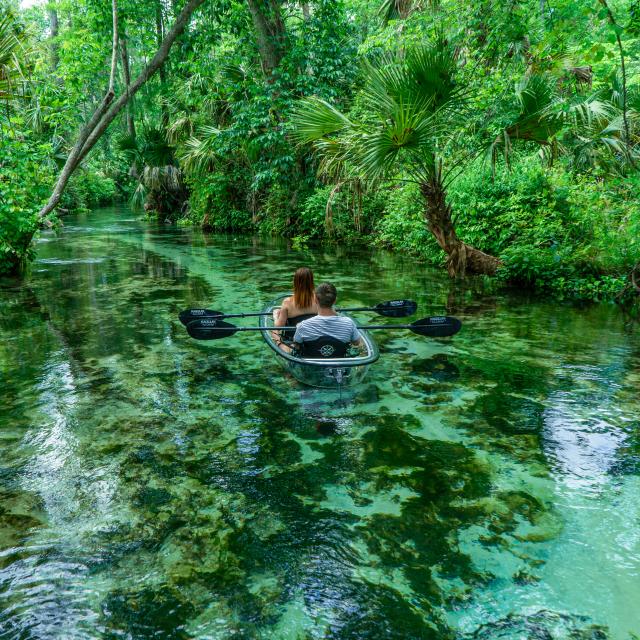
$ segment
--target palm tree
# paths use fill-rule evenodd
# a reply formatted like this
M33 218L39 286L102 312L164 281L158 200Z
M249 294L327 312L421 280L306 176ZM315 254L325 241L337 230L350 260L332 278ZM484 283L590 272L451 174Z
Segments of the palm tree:
M459 70L455 49L441 37L429 46L408 51L403 60L387 59L379 66L366 65L363 94L366 115L358 121L351 119L323 100L314 97L302 100L293 118L294 134L301 142L312 144L321 157L320 172L336 181L360 178L370 182L386 177L406 177L417 184L424 199L426 224L447 256L446 267L453 278L468 273L493 275L500 264L499 259L465 243L457 235L447 197L447 188L453 178L485 147L489 128L470 107L470 91L458 82ZM562 92L562 78L554 74L528 72L516 88L516 100L499 107L505 121L498 134L494 129L488 140L488 154L493 166L500 153L508 160L514 139L539 146L548 162L560 153L567 154L576 169L587 165L604 167L607 163L633 161L627 146L623 144L619 116L616 105L595 95L587 96Z
M181 213L188 196L181 170L176 161L173 147L167 142L163 131L157 128L147 128L134 138L128 134L117 139L117 147L131 167L130 175L139 181L131 202L134 206L141 207L148 211L153 211L164 219L173 219Z
M317 98L308 98L301 101L293 119L294 135L302 142L312 144L321 157L320 169L325 175L341 179L357 177L369 182L385 177L397 176L400 171L418 185L425 202L425 218L429 229L447 256L447 270L452 277L463 276L467 273L494 274L501 261L458 239L452 218L452 212L446 198L448 183L465 159L465 154L458 153L459 149L468 148L468 125L474 115L469 108L469 92L458 80L458 63L455 49L440 37L432 45L408 51L402 60L386 59L378 66L366 65L363 94L368 114L360 121L352 120L328 103ZM455 156L457 161L448 164L444 161Z
M22 96L25 82L22 67L23 60L25 56L24 43L24 33L19 25L13 12L5 9L4 16L0 16L0 100L10 101Z
M627 143L621 105L616 102L615 85L612 98L603 97L597 93L588 96L567 94L560 91L558 78L550 74L538 74L524 77L517 86L515 95L517 108L505 127L495 136L488 149L493 169L499 154L508 162L512 151L512 138L532 142L540 147L543 157L550 165L559 154L567 157L569 168L582 172L593 169L606 173L619 173L634 165L637 154L632 145ZM629 108L628 118L634 132L637 127L637 112Z

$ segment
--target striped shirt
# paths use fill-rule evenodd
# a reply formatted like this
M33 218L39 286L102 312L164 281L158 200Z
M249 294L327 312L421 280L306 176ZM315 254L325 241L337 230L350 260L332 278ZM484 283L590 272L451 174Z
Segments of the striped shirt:
M293 341L300 344L306 341L309 341L328 336L335 338L345 343L355 342L359 340L361 336L354 321L350 318L343 316L325 316L317 315L301 322L297 326Z

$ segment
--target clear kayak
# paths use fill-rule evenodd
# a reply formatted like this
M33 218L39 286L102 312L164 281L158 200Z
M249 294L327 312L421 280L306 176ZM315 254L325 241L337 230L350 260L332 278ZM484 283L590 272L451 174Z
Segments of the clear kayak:
M363 381L370 365L379 358L379 350L371 336L365 330L360 330L365 349L363 354L338 358L306 358L291 353L280 348L275 340L276 332L263 331L262 336L269 347L275 352L280 363L295 379L304 384L316 387L337 389L356 385ZM260 327L274 327L272 314L274 310L279 308L283 299L292 294L288 293L279 296L269 303L263 310L266 315L260 316Z

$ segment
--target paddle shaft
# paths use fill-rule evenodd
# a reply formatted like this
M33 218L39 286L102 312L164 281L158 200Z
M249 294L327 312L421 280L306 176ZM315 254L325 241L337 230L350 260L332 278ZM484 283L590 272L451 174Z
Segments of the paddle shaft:
M217 331L229 331L233 332L248 331L278 331L291 330L295 331L298 327L294 326L282 326L260 327L219 327L211 324L211 329L215 329ZM375 329L414 329L418 327L410 324L391 324L389 325L357 325L357 328L366 330ZM219 319L219 316L204 318L202 319L212 320ZM206 325L200 328L207 328ZM197 322L200 320L196 320L193 322Z
M297 327L284 326L250 327L238 327L221 319L217 316L194 319L186 325L187 331L192 338L206 340L215 340L232 335L238 332L267 332L296 331ZM365 330L386 330L393 329L408 330L419 335L430 337L448 337L457 333L461 327L461 322L457 318L441 316L434 316L421 319L409 324L364 325L358 328Z
M248 313L224 314L217 316L207 316L210 317L216 317L221 319L254 317L269 316L274 312L270 312L258 312ZM336 308L336 312L346 312L369 311L380 311L380 309L375 307L358 307L354 308ZM400 309L409 307L412 305L399 305L394 309ZM278 329L285 329L291 327L278 327Z

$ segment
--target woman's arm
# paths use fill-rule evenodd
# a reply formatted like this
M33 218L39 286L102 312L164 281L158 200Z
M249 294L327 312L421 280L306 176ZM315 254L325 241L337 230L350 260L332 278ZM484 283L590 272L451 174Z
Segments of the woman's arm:
M273 311L274 327L286 326L288 319L288 311L287 304L290 298L283 300L281 307ZM271 334L273 340L283 351L290 351L289 347L282 341L282 332L278 331L272 331Z
M274 326L286 326L289 317L288 312L288 306L289 298L286 298L282 303L278 313L277 317L274 317L275 323L274 321Z

